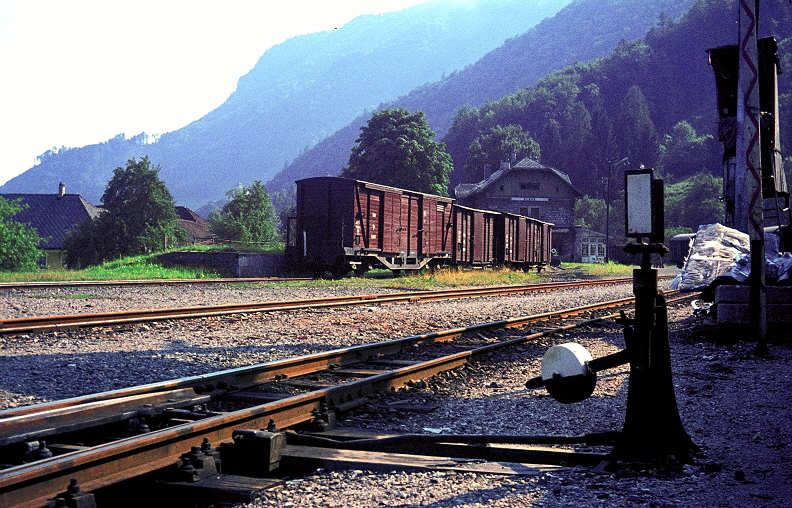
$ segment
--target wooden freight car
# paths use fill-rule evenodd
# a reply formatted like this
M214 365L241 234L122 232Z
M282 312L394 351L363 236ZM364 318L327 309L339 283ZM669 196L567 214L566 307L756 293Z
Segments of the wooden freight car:
M552 259L552 230L553 224L537 220L537 219L528 218L526 222L525 236L528 250L526 263L531 266L535 266L540 270L544 267L549 266Z
M495 234L496 224L501 214L497 212L474 209L454 204L453 209L453 222L454 236L453 261L456 266L482 266L495 264L496 260Z
M393 270L418 270L433 262L452 259L452 198L431 195L360 181L336 177L316 177L297 181L297 214L294 232L294 248L306 266L318 274L328 270L334 275L342 275L351 269L362 272L373 266L381 266Z
M670 251L669 262L679 268L683 267L689 253L690 248L695 237L695 233L685 233L681 234L677 234L669 240L668 245Z
M495 221L494 240L494 264L517 268L528 269L532 267L542 268L550 263L551 257L551 234L552 224L516 214L502 213Z
M351 270L361 273L374 266L395 270L418 270L427 266L449 265L460 266L482 266L505 265L517 268L544 267L551 261L551 224L518 215L470 208L455 204L453 199L355 180L336 177L316 177L297 181L297 216L289 226L287 236L288 251L301 265L319 275L327 271L338 277Z

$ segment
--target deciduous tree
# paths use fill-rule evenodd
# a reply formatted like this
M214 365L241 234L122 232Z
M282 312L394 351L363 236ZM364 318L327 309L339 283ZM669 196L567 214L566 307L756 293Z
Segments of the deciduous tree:
M450 156L446 153L444 144L434 141L434 133L430 128L423 112L411 113L404 109L399 108L384 110L373 114L366 126L361 127L361 132L349 158L348 166L342 170L341 176L422 192L445 196L448 192L449 179L448 174L453 168Z
M672 128L671 133L664 136L661 148L661 164L663 169L662 174L669 176L689 175L704 171L712 173L716 171L720 172L722 167L721 158L722 151L714 139L712 135L699 136L689 122L683 120L679 122Z
M227 193L228 200L219 211L212 212L209 217L212 232L222 238L242 242L253 242L257 243L277 240L277 233L276 214L269 195L265 187L257 179L251 186L231 189Z
M503 126L499 125L490 129L488 133L477 138L471 143L468 149L469 155L464 167L468 182L475 182L485 179L493 172L498 170L501 161L508 160L514 155L519 160L528 157L538 160L540 155L540 148L538 143L518 125L511 125Z
M607 213L605 200L601 199L592 198L585 194L584 196L576 200L574 205L575 225L581 226L599 232L605 232L606 228L606 223Z
M666 186L665 193L665 223L667 228L688 228L692 231L696 231L698 226L723 221L724 213L724 203L718 198L722 193L723 179L710 174L702 172L678 183Z
M19 200L9 201L0 196L0 271L31 271L37 269L38 259L44 254L38 247L41 241L37 231L13 220L14 216L25 208Z
M172 196L164 183L159 177L160 166L152 168L147 156L138 161L130 158L125 168L119 167L115 169L102 197L104 211L95 219L81 224L76 231L66 239L67 265L75 267L93 265L115 257L144 254L164 249L168 243L179 242L184 236L184 231L179 224Z

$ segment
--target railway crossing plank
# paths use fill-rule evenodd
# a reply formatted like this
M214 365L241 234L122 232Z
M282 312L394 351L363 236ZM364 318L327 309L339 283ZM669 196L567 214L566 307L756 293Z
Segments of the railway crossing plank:
M528 464L505 462L489 462L478 459L466 459L460 458L364 451L360 450L345 450L297 445L287 445L283 454L281 465L286 468L297 467L313 469L322 468L326 470L364 470L389 472L394 470L407 471L444 471L473 472L485 474L523 475L531 476L561 469L561 466Z

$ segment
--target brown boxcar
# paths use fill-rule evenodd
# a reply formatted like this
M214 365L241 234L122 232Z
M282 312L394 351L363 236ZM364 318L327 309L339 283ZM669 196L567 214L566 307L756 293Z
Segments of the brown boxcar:
M523 264L526 260L525 251L525 243L522 237L521 232L524 228L526 217L508 213L502 213L496 217L494 239L494 263L498 265L503 265L510 266Z
M337 276L351 269L364 270L371 266L380 265L393 270L422 268L432 262L451 258L452 198L424 194L366 182L336 177L317 177L297 181L297 216L294 233L295 249L304 262L317 273L328 270Z
M495 230L497 219L501 214L497 212L474 209L454 204L453 208L454 226L454 243L453 260L455 265L470 266L490 265L495 263Z
M501 213L496 222L494 241L495 264L526 269L535 266L540 268L549 263L550 259L550 239L552 224L547 223L531 218L514 214Z
M540 269L545 266L549 265L552 255L552 224L540 221L532 218L527 218L525 226L524 235L526 243L526 263L531 266L535 266Z
M551 224L515 214L473 209L454 204L453 199L410 191L367 182L336 177L316 177L297 181L297 216L294 223L289 222L288 251L317 274L329 271L338 276L351 269L363 272L374 265L394 270L416 270L429 265L452 264L460 266L506 265L526 269L533 266L541 268L549 263L551 258Z

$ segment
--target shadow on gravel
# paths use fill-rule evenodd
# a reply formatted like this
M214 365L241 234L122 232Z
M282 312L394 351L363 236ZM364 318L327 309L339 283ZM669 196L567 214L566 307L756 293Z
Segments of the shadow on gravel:
M17 394L17 404L28 404L51 400L57 400L133 386L208 373L226 369L321 352L334 347L313 344L252 346L248 345L229 348L204 348L192 346L182 341L170 341L167 348L136 351L0 356L0 391Z
M388 504L394 508L452 508L458 506L482 506L500 500L513 498L517 495L528 493L539 489L536 484L528 484L510 483L501 487L471 490L461 494L449 497L427 504L415 504L411 503L403 504Z

